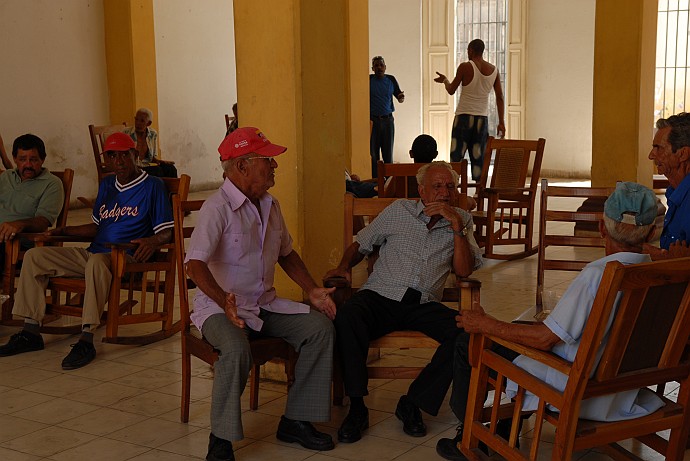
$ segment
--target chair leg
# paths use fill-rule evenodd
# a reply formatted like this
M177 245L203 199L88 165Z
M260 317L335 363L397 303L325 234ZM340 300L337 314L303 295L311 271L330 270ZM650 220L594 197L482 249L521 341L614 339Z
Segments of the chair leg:
M189 420L190 401L191 383L191 354L188 353L185 346L183 344L182 357L182 385L181 408L181 421L186 424Z
M253 364L251 372L250 381L250 410L258 410L259 392L259 385L260 369L260 365L256 364Z

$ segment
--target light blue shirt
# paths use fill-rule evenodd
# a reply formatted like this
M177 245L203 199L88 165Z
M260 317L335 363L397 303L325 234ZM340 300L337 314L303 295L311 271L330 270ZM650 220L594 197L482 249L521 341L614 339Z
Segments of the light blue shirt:
M579 347L582 334L593 305L594 300L599 287L606 263L610 261L618 261L626 265L652 261L648 255L626 252L619 252L589 263L572 282L553 311L543 323L563 341L553 347L552 352L570 362L574 361ZM664 405L660 398L646 388L591 398L583 401L580 408L580 418L601 421L615 421L637 418L652 413ZM513 362L537 378L549 384L560 391L564 391L569 377L558 371L524 356L518 356ZM529 411L537 409L538 398L527 391L522 409ZM602 343L598 351L594 370L597 366L608 338L608 333L616 310L608 321ZM506 392L509 397L515 397L517 390L517 384L508 380ZM615 302L617 307L620 297L620 292ZM558 411L555 407L548 406L551 410Z

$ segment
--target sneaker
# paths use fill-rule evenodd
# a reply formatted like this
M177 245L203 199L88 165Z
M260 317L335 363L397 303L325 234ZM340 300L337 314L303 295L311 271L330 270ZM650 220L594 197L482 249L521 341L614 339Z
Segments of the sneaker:
M96 357L96 351L93 344L82 340L79 340L76 344L72 344L70 353L62 360L62 370L71 370L80 368L91 362Z
M208 453L205 461L234 461L235 459L231 442L217 437L212 432L209 437L209 442Z
M7 344L0 346L0 357L11 356L27 352L42 350L44 349L44 344L42 336L30 333L25 330L21 330L21 331L11 336Z

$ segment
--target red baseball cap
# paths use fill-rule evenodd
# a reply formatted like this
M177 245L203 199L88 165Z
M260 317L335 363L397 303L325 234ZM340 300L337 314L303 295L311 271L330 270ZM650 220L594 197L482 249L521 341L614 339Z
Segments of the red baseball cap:
M136 145L130 136L122 132L117 132L110 135L106 140L104 145L102 155L109 151L127 151L131 149L136 149Z
M286 151L287 147L272 144L258 128L252 127L243 127L237 129L225 137L218 149L220 155L221 161L237 158L250 153L255 153L260 156L269 157L276 156Z

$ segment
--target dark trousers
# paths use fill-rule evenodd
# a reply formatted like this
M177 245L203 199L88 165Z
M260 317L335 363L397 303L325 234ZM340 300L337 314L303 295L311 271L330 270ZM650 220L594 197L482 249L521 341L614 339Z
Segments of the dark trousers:
M422 332L440 343L430 362L410 385L407 395L419 408L432 415L437 415L452 380L452 363L456 336L460 330L456 328L455 318L457 311L440 303L432 302L420 304L420 293L410 289L403 300L399 302L386 298L371 290L363 290L358 292L339 309L335 318L336 338L340 354L346 396L361 397L368 395L366 362L370 341L394 331L403 330L412 330Z
M450 401L450 405L451 409L459 421L464 421L470 385L470 376L472 368L469 363L468 353L470 335L461 329L456 338L453 365L453 383ZM516 352L498 344L494 343L490 349L510 361L514 360L519 354ZM490 376L495 377L496 373L490 369Z
M383 163L392 163L393 153L394 135L395 131L393 114L382 118L376 117L371 117L372 129L370 139L370 151L372 166L372 178L377 178L377 163L381 155Z
M469 152L469 158L471 166L472 178L476 181L480 179L483 167L484 158L484 154L488 137L488 117L463 114L455 116L452 129L451 138L451 149L450 154L451 162L460 162L463 158L466 151Z

